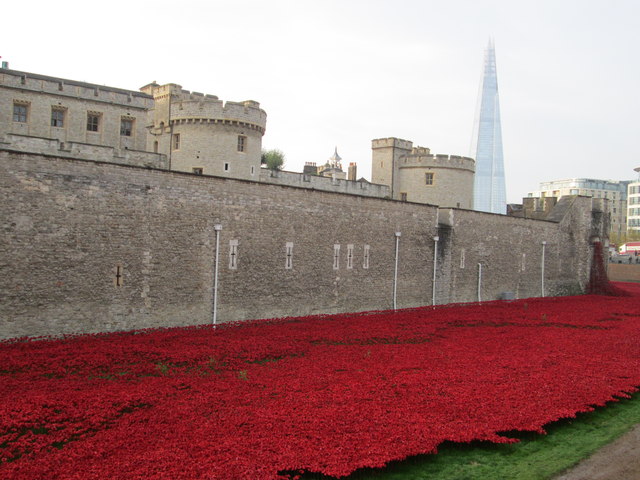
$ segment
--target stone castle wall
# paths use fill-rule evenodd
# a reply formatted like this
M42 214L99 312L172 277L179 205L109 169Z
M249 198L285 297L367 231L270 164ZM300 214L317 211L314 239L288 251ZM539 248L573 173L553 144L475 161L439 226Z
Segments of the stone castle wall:
M55 154L56 156L80 159L90 159L96 161L161 169L168 169L168 160L166 155L128 149L118 149L113 147L68 141L64 142L57 139L53 139L12 134L7 134L4 138L4 142L0 141L0 147L9 150L47 155Z
M301 173L285 171L274 171L261 167L260 172L259 181L267 183L326 191L380 198L390 198L390 188L386 185L375 184L365 181L354 181Z
M589 276L593 216L590 199L585 197L566 198L571 204L559 222L533 220L473 211L452 209L441 209L439 218L441 254L443 267L440 271L437 296L441 303L467 302L471 300L491 300L501 297L522 298L548 296L572 295L582 293L586 286Z
M547 238L551 244L545 280L549 294L578 291L586 282L591 211L580 200L567 208L559 224L401 202L229 179L13 152L0 150L0 207L4 241L0 244L1 272L0 338L211 323L212 315L213 279L216 240L214 226L220 223L218 318L221 322L246 319L384 309L393 308L396 232L400 232L397 286L397 308L415 307L432 303L434 236L440 237L436 270L436 303L477 300L474 263L484 262L487 274L482 292L483 300L495 299L506 291L516 291L519 297L540 295L540 279L535 270L541 247L536 239ZM524 254L527 259L525 275L515 274ZM463 247L467 260L464 268L458 267Z

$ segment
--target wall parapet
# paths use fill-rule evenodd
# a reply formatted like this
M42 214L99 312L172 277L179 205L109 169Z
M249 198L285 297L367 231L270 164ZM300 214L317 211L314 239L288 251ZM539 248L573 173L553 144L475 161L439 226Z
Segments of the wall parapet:
M275 171L264 168L260 170L259 182L265 183L324 191L335 192L352 195L356 195L379 198L390 198L390 188L386 185L377 184L371 183L365 180L359 180L355 181L302 173L285 171Z
M475 172L475 160L469 157L441 154L431 154L428 148L419 147L413 149L412 153L408 155L404 155L399 159L398 168L405 168L418 167L427 168L452 168L466 170L471 172Z
M168 169L168 160L166 155L130 149L118 149L113 147L69 141L65 142L55 139L14 134L7 134L0 143L0 150L47 155L55 155L61 157L102 162L107 162L122 165L127 165L161 169Z
M394 137L390 137L386 138L372 139L372 149L392 147L411 151L413 144L412 141L405 140Z
M171 96L171 105L170 120L171 124L206 123L238 125L258 129L263 135L266 127L266 112L260 108L259 102L252 100L238 101L223 101L214 95L184 90L180 85L174 84L160 85L153 83L142 88L142 90L151 94L155 99Z
M176 108L171 111L171 120L172 122L196 119L207 119L215 121L232 121L256 125L260 127L264 130L266 126L266 112L250 102L234 102L230 101L224 102L221 100L211 98L206 100L204 97L200 100L177 100Z
M0 69L0 86L7 88L63 97L71 97L75 99L83 99L93 102L101 102L120 105L132 109L147 109L153 106L153 98L149 95L138 91L121 89L117 88L31 73L7 69Z

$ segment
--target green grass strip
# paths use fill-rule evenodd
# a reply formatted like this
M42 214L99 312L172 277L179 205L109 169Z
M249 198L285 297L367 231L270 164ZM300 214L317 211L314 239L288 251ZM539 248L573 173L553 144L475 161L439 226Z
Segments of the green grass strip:
M360 470L342 480L534 480L550 479L583 460L600 448L610 443L640 423L640 393L635 393L632 398L613 402L592 412L581 414L575 419L562 420L546 426L547 435L528 433L517 433L520 442L515 444L496 444L485 442L476 442L469 444L446 443L440 446L438 454L413 457L400 462L393 462L383 469L377 470L366 469ZM306 474L301 477L306 480L326 480L333 478L315 474Z

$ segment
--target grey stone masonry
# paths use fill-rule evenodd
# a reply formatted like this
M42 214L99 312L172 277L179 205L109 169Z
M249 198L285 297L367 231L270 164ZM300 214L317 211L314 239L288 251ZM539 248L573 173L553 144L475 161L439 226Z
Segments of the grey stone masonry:
M168 160L166 155L136 150L114 148L114 147L89 144L68 141L64 142L57 139L52 139L12 134L6 134L4 142L0 141L0 146L5 149L28 153L37 153L45 155L54 153L58 156L70 158L85 159L89 158L96 161L107 162L125 165L132 165L153 168L168 169Z
M387 185L375 184L369 182L365 180L359 180L355 181L287 171L276 171L265 168L260 169L259 181L267 183L319 190L381 198L390 198L390 189Z
M435 303L477 300L477 263L485 265L482 300L492 300L511 290L519 297L540 296L541 241L547 240L545 283L547 296L582 291L589 271L589 242L593 227L591 205L578 196L559 222L539 221L374 198L130 166L0 150L0 296L0 338L204 324L212 322L216 234L215 225L219 225L217 321L391 309L395 284L398 309L432 304L434 237L439 236ZM394 277L396 237L398 241L398 275ZM462 249L467 260L460 267Z

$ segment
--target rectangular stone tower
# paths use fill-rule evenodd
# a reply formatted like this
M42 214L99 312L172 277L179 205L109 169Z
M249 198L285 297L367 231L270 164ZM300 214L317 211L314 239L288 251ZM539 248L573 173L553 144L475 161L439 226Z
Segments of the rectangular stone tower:
M395 199L399 198L397 169L400 156L411 153L413 142L392 137L372 140L372 183L382 184L390 186L391 192L391 198Z

